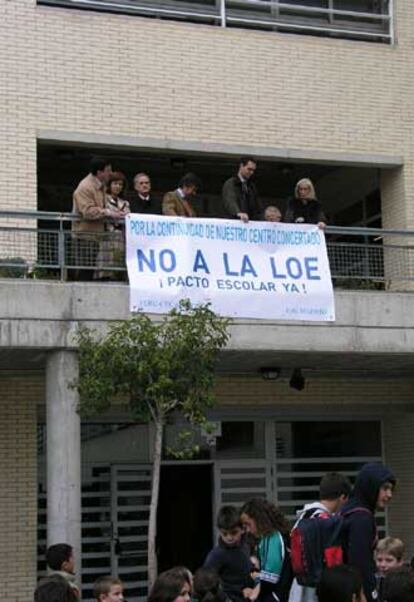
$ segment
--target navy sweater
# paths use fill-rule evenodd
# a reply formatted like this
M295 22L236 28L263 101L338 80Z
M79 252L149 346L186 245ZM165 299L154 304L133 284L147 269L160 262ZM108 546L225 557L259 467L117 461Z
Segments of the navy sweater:
M251 583L250 575L251 567L249 548L246 543L242 540L239 546L227 546L220 538L217 546L212 549L208 555L204 563L204 568L216 570L225 593L231 600L237 602L244 600L242 592L243 588L248 587Z

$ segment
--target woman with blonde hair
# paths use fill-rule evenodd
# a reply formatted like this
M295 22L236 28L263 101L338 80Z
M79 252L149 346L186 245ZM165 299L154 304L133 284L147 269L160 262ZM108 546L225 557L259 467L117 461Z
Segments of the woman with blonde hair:
M294 198L289 199L284 220L287 223L310 224L316 224L321 228L326 227L327 219L322 208L321 203L317 200L314 186L311 180L307 178L303 178L297 182L295 187Z

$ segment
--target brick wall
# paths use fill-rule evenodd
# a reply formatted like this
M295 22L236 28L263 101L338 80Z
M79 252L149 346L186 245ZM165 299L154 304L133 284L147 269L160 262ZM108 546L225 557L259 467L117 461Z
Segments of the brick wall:
M384 435L385 457L388 464L393 470L398 481L394 497L389 508L389 526L390 535L401 538L405 543L407 550L407 560L414 556L414 523L412 519L414 492L414 477L413 464L414 442L413 434L414 430L414 413L407 413L384 422Z
M36 580L37 551L36 547L37 539L37 467L36 444L36 402L42 394L42 380L30 378L19 375L14 377L0 375L0 473L1 477L0 496L0 582L7 586L7 599L11 602L28 602L33 599L33 593Z
M219 379L216 394L218 402L222 406L231 408L247 406L255 408L261 407L273 408L277 411L278 406L306 409L316 405L324 407L328 410L332 408L335 413L342 410L354 412L359 408L364 412L366 408L373 412L382 414L412 402L412 381L401 379L396 381L387 379L380 380L367 377L363 379L355 380L346 377L340 378L323 379L313 378L305 373L306 380L304 391L297 391L289 387L288 380L266 381L258 377L246 376L242 375Z
M394 226L414 226L413 77L414 6L411 0L396 1L397 45L393 47L370 43L267 32L230 29L146 18L37 6L34 0L0 0L0 12L3 25L0 78L0 100L4 115L0 127L0 207L36 208L36 137L38 131L77 132L86 135L128 135L170 140L245 144L307 150L401 155L405 160L404 185L395 184L398 195L390 219ZM15 175L23 173L16 188Z

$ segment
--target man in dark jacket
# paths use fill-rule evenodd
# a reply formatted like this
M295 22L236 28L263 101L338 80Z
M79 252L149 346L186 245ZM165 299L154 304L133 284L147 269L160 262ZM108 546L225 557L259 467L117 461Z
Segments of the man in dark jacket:
M160 199L154 196L151 191L151 181L147 173L142 172L135 175L134 180L134 189L137 194L129 199L130 207L132 213L153 214L161 215L161 203Z
M252 219L263 219L262 215L263 211L259 200L256 187L252 180L254 174L256 169L256 161L251 157L241 157L237 175L230 178L224 183L222 191L223 206L225 214L230 218L238 218L245 223Z
M391 471L385 466L379 463L370 463L363 466L357 476L354 488L349 500L342 509L341 513L344 517L344 555L346 563L359 569L362 575L364 591L367 602L371 602L377 599L374 556L373 554L377 539L377 529L374 515L376 510L383 511L391 499L396 481Z

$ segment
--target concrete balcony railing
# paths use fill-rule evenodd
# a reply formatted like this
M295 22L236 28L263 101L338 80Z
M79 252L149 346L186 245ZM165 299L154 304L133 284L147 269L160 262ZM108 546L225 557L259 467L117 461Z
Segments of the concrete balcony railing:
M75 237L71 230L71 223L80 219L76 215L67 213L9 211L0 211L0 278L31 278L62 281L84 279L82 275L85 271L92 272L91 278L127 281L122 235L119 231L115 233L94 234L94 241L88 233L83 241L79 232ZM412 290L410 283L414 282L414 231L390 230L328 226L326 230L327 245L333 283L336 288ZM79 253L79 239L82 245L83 252Z

